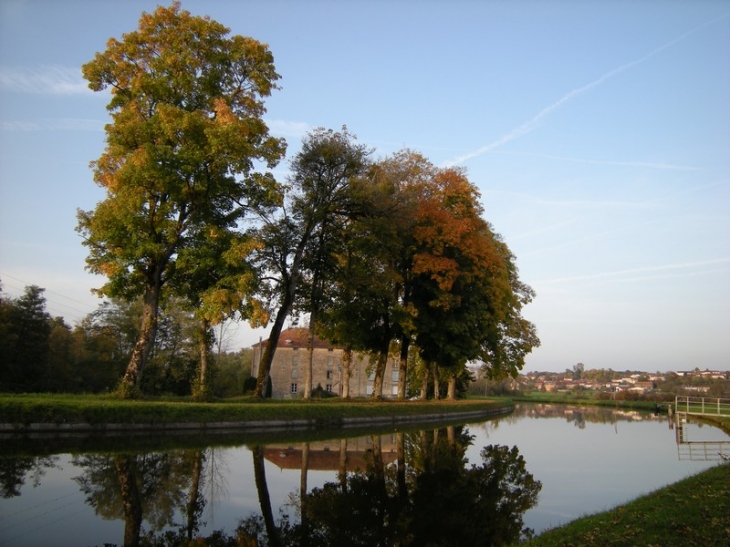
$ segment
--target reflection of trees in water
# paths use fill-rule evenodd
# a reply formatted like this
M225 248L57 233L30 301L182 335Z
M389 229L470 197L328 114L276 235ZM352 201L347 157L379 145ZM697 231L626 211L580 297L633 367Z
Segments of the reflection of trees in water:
M511 414L493 418L478 424L470 424L470 428L482 430L486 437L489 437L491 432L496 431L502 423L507 424L514 424L525 418L550 418L563 419L580 429L584 429L587 423L595 423L614 424L623 421L667 420L666 416L656 415L646 411L642 411L612 408L585 406L572 406L563 404L529 403L518 403Z
M203 489L205 451L187 450L155 453L131 454L120 453L110 454L89 454L74 457L73 464L83 469L83 473L74 479L86 496L87 503L92 506L97 514L106 519L123 519L125 524L124 545L152 544L156 533L175 525L174 518L178 512L185 516L185 522L178 524L178 532L165 532L161 537L194 537L199 530L200 520L205 504ZM142 535L142 521L149 523L150 530L146 537Z
M257 486L263 515L250 517L241 523L236 535L239 541L243 538L254 539L263 545L307 545L328 546L351 545L373 546L382 545L508 545L531 533L523 527L523 513L536 503L541 484L526 471L524 460L516 448L492 445L481 451L482 464L468 467L465 452L473 439L460 428L451 428L411 434L398 433L395 444L396 456L392 464L385 464L379 436L372 437L366 468L345 472L340 467L338 479L306 493L306 459L302 459L302 476L299 495L300 522L293 524L285 516L274 526L267 493L258 486L264 482L257 478Z
M204 493L204 499L207 500L208 514L209 518L214 521L215 517L215 510L219 505L220 501L228 498L229 494L227 478L231 472L225 457L225 453L222 449L214 447L210 447L200 453L202 456L202 467L201 488Z
M307 442L302 445L299 491L289 497L296 509L296 518L272 507L265 472L264 446L251 446L256 491L261 511L245 518L231 535L218 531L203 539L199 534L205 507L214 503L215 493L225 493L224 463L212 449L143 453L88 454L75 456L72 461L82 472L74 479L97 514L106 519L120 519L125 523L124 544L152 546L185 545L201 542L210 545L328 546L343 545L501 545L513 543L530 532L524 529L523 514L536 503L541 484L526 471L525 463L517 448L492 445L483 448L479 465L469 465L465 455L473 440L464 427L449 427L444 429L370 437L365 452L348 460L348 440L342 439L332 465L337 469L336 479L308 492L307 479L315 450ZM56 465L54 457L0 462L4 491L16 496L30 469L41 477L42 469Z
M9 498L21 495L21 488L25 483L26 477L30 476L34 488L40 485L42 478L48 469L55 468L59 468L58 464L59 456L44 456L42 457L18 458L0 458L0 496L3 498Z
M581 429L585 427L585 423L599 423L612 424L623 421L666 420L666 416L658 416L645 411L630 410L589 406L581 407L558 404L545 404L532 403L528 404L517 404L513 413L510 417L504 418L516 421L522 418L560 418L574 424Z

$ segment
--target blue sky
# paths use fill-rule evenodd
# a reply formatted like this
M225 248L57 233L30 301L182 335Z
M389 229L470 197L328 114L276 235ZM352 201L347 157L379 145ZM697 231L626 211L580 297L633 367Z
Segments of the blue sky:
M486 216L514 252L522 277L538 294L524 315L536 324L543 345L529 356L524 370L564 370L582 361L587 367L654 371L694 368L730 369L730 1L623 1L358 1L325 2L188 0L181 6L270 45L283 88L268 100L266 119L273 133L287 138L290 159L305 132L316 127L339 129L343 124L382 157L405 147L419 151L437 165L462 165L480 190ZM49 311L74 323L99 305L89 290L102 282L84 271L85 249L74 231L76 208L91 209L104 195L93 183L88 164L103 151L108 95L87 90L79 67L105 48L107 39L135 29L142 11L152 11L158 3L144 0L0 0L0 275L5 293L16 296L30 283L45 287ZM268 332L240 327L234 345L249 345ZM276 169L277 177L286 177L287 161Z

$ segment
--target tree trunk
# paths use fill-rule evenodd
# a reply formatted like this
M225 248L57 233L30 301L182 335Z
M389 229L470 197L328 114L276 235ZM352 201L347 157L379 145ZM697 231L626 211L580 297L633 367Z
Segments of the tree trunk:
M396 432L397 476L397 489L399 501L404 506L408 500L408 492L406 476L407 464L406 466L405 443L405 439L403 431Z
M157 330L161 284L158 278L157 282L147 286L144 297L141 327L127 367L118 389L120 395L124 398L132 398L138 396L139 388L143 373L154 345Z
M397 398L400 400L405 400L406 396L406 384L408 360L408 355L410 343L410 336L404 336L401 345L401 349L399 361L398 388L398 393Z
M278 311L262 356L259 366L257 377L257 384L255 392L255 396L262 398L272 396L264 391L268 381L270 370L283 326L292 304L293 298L286 297Z
M283 300L276 316L259 368L255 393L257 397L271 396L270 392L266 394L263 389L268 383L271 367L280 335L285 321L290 311L294 301L299 278L299 272L305 249L315 225L310 221L298 245L288 274L282 274L282 281L284 285Z
M197 382L198 384L193 393L194 397L198 399L205 399L208 397L210 388L208 380L209 376L208 356L209 354L209 342L208 335L210 327L210 322L204 319L200 323L200 331L198 334L198 348L200 356L199 371Z
M371 397L373 399L378 399L382 398L382 392L385 369L387 364L388 352L380 350L377 359L374 377L373 390Z
M349 380L351 375L352 351L352 347L348 346L343 350L342 361L342 369L340 377L341 387L341 398L350 400Z
M269 544L273 547L279 547L281 544L275 523L266 479L264 463L264 453L262 445L255 445L252 449L254 468L255 483L267 535L269 540Z
M187 522L186 531L188 540L192 540L193 534L198 530L198 514L202 511L200 495L200 490L203 468L203 464L204 458L202 449L194 452L194 459L190 490L186 509L187 515Z
M341 489L341 493L344 494L347 492L347 448L348 442L346 438L340 440L339 466L338 471L338 477Z
M120 489L120 495L123 507L124 521L124 547L135 547L139 544L142 519L142 504L136 474L136 462L134 456L119 456L115 458L115 466Z
M310 320L307 341L307 347L308 351L307 362L305 369L305 383L303 397L306 400L310 400L313 388L313 369L314 347L314 310L310 316Z
M456 390L457 376L456 372L452 372L449 377L448 390L448 399L452 401L456 400Z
M303 443L302 452L302 458L300 476L300 522L302 529L302 538L304 539L305 545L308 541L309 533L309 522L307 506L307 489L309 462L310 444L308 442Z
M431 363L431 371L433 376L434 392L434 400L440 400L440 391L439 372L437 363Z
M423 369L422 382L421 384L420 399L424 401L427 400L428 390L429 371L429 367L424 364Z

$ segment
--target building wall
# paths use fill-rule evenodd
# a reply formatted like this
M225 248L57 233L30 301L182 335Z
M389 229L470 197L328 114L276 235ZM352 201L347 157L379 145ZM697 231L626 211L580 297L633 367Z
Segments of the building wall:
M288 338L282 333L283 343L278 346L274 356L270 372L272 383L272 399L286 399L302 397L306 379L306 368L308 364L308 351L305 345L300 343L295 339ZM312 386L315 390L318 385L337 396L341 395L343 382L349 379L343 377L342 364L342 349L319 343L313 352L312 377ZM373 374L367 374L371 359L365 354L355 353L352 358L351 373L349 381L350 397L366 397L372 394ZM382 393L384 397L393 397L397 395L398 381L398 367L394 360L389 358L386 367ZM254 345L252 375L257 376L262 353L263 343Z

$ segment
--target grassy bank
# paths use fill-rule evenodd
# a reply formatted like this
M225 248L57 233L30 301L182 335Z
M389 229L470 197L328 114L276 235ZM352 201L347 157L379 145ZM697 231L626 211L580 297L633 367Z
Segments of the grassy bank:
M158 425L185 423L205 424L210 423L274 421L290 422L304 420L334 425L347 418L372 418L437 414L445 415L465 412L494 410L506 406L506 403L486 400L446 401L380 401L362 400L342 401L338 399L278 401L244 398L206 403L199 403L184 399L168 400L121 400L111 396L36 394L0 394L0 422L20 425L37 424L70 424L81 423L94 425L111 424Z
M720 465L649 494L607 512L580 518L562 527L547 531L528 543L529 547L576 546L641 546L683 547L700 546L705 547L730 545L730 464Z
M599 399L591 395L552 393L532 393L508 397L493 397L491 400L533 403L538 404L552 404L582 406L595 406L611 408L642 410L653 412L657 411L666 412L668 407L667 403L651 401ZM730 417L720 416L705 416L696 419L715 426L730 434Z
M568 393L529 393L510 397L510 399L516 402L526 402L544 404L557 404L574 405L597 406L612 408L627 408L641 410L653 411L658 408L662 408L666 411L666 403L652 401L599 399L592 394Z

